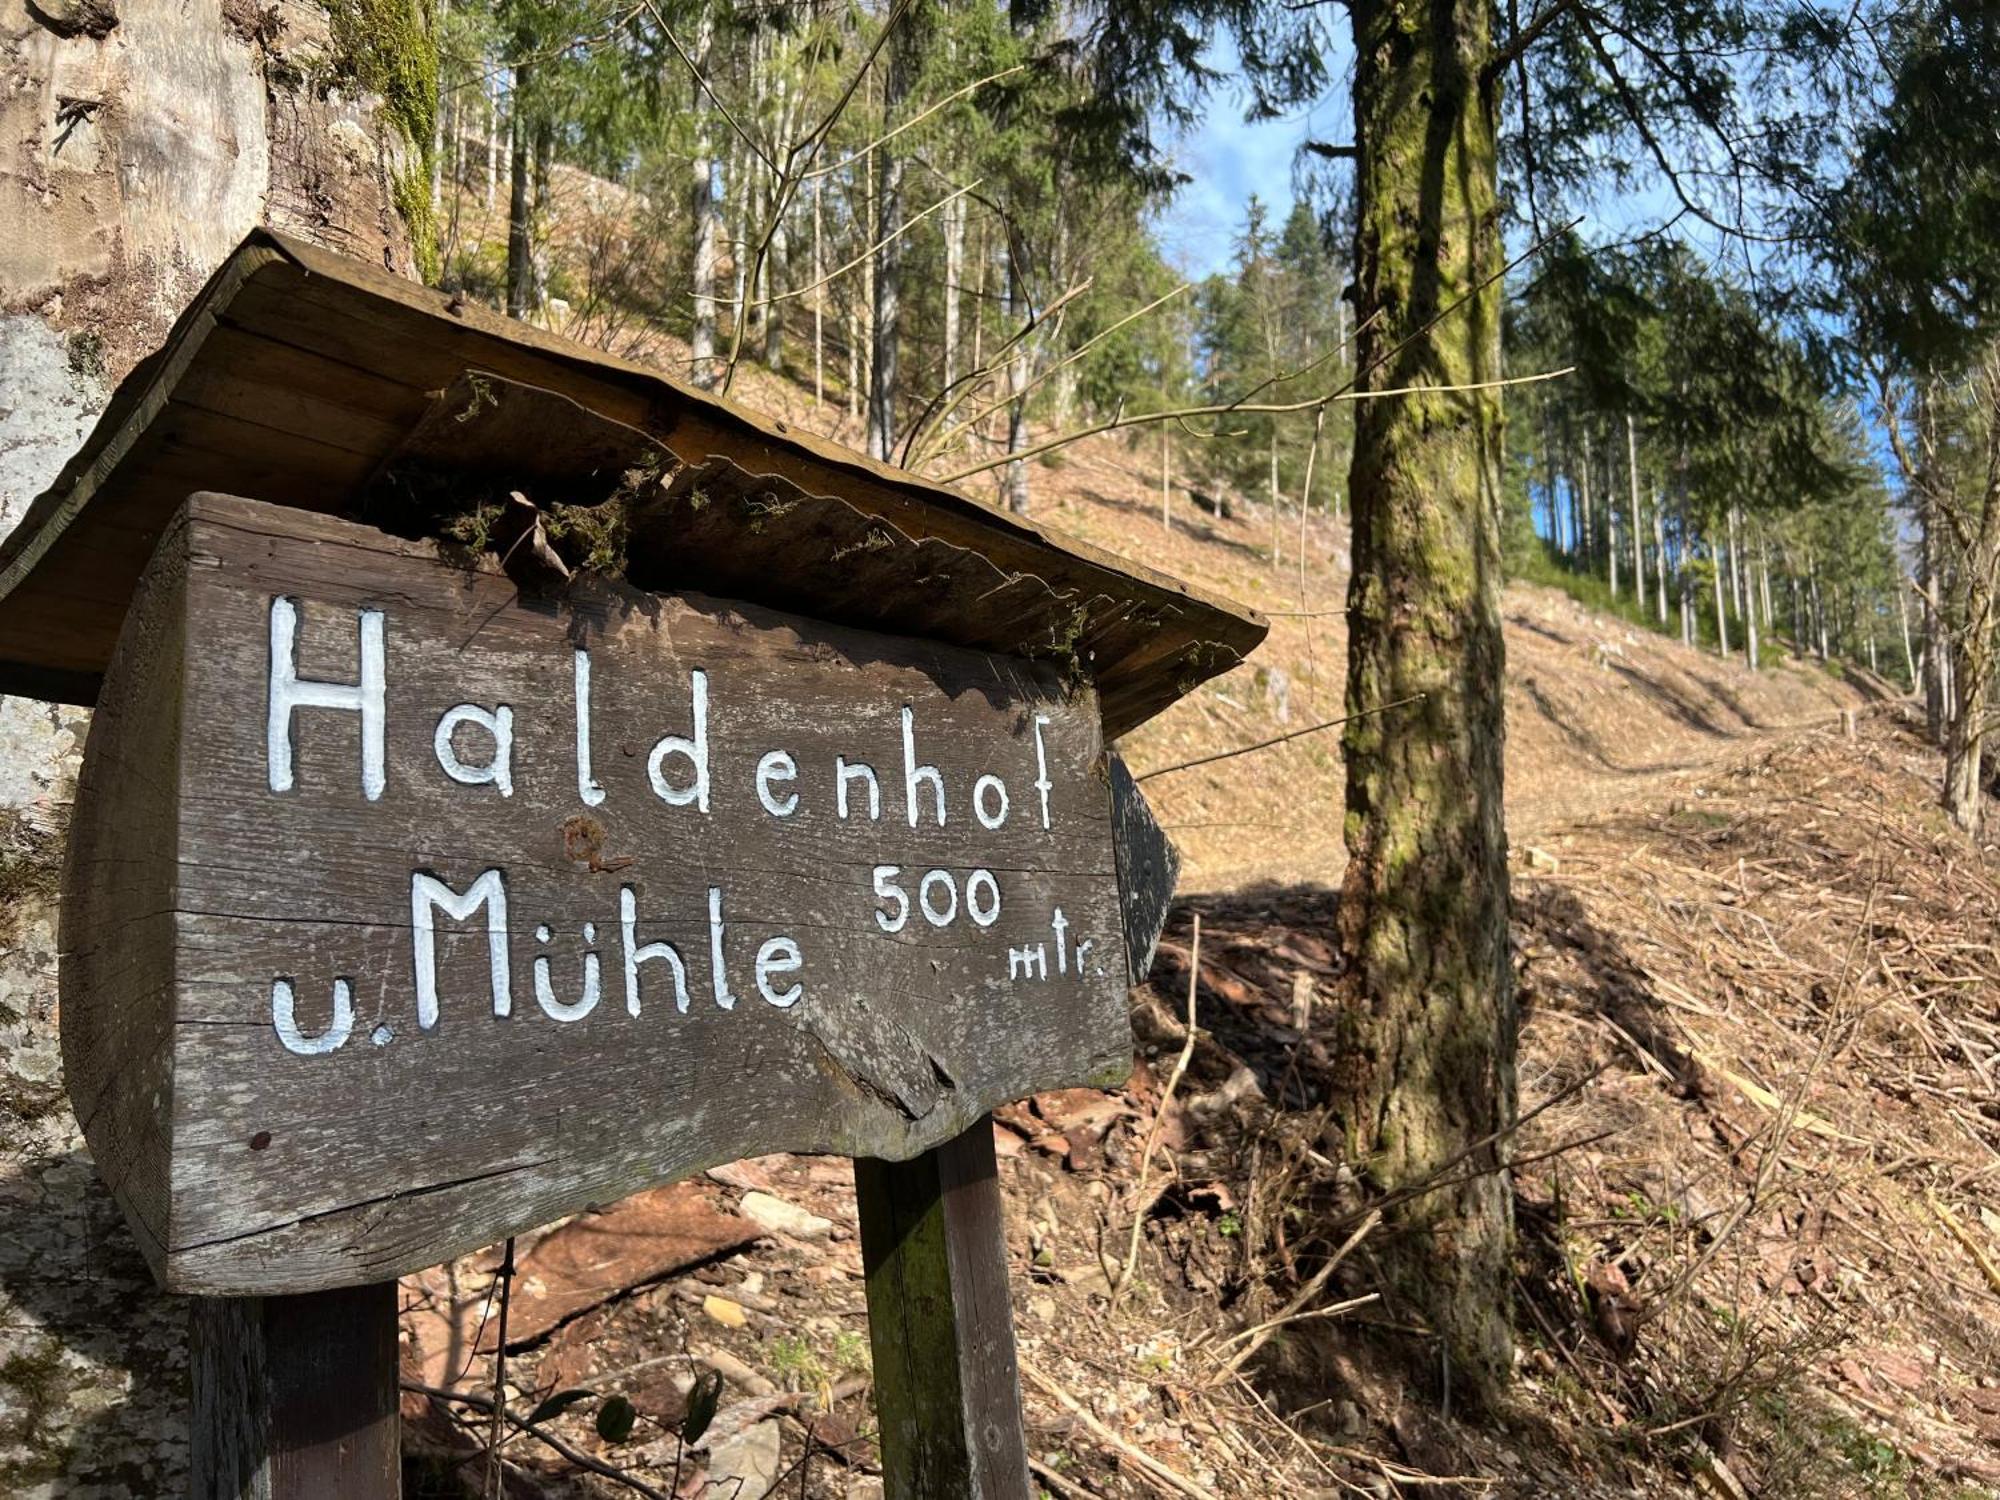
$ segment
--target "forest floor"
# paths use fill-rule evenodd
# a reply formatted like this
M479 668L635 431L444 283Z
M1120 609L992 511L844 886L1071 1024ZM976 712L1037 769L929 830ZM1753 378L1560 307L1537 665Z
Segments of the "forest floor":
M1468 1422L1430 1336L1374 1274L1378 1227L1321 1129L1332 919L1340 873L1341 774L1336 730L1185 772L1179 762L1262 741L1340 713L1346 540L1339 526L1284 517L1273 563L1269 511L1218 519L1176 491L1162 527L1156 451L1104 439L1035 469L1037 515L1045 522L1280 615L1263 651L1125 740L1123 751L1184 855L1183 892L1133 1013L1139 1065L1126 1089L1037 1097L996 1116L1032 1459L1053 1497L1392 1495L1966 1496L2000 1494L2000 1214L1983 1206L2000 1171L1999 859L1954 837L1933 805L1938 762L1883 684L1796 661L1758 674L1585 610L1554 589L1508 588L1508 772L1523 1124L1508 1144L1518 1205L1518 1380L1501 1409ZM667 1494L878 1496L851 1168L840 1160L772 1157L719 1170L524 1239L510 1308L508 1381L525 1409L560 1391L590 1391L544 1422L569 1447ZM407 1378L479 1392L492 1377L494 1255L407 1280ZM507 1445L511 1494L606 1496L630 1491L518 1436ZM484 1443L479 1413L411 1395L410 1438L442 1475ZM678 1456L670 1427L702 1370L723 1375L721 1410L698 1452ZM810 400L760 375L737 390L791 420L811 420ZM612 1443L595 1426L610 1397L630 1400L637 1427ZM1337 1257L1309 1305L1347 1311L1286 1321L1300 1288ZM1197 1023L1189 1069L1170 1095L1163 1086L1186 1042L1190 993Z

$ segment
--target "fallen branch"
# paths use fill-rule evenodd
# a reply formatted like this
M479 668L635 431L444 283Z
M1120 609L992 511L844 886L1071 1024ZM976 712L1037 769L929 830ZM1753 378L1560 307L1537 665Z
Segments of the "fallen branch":
M1278 1328L1306 1316L1331 1316L1334 1312L1350 1310L1376 1299L1374 1294L1311 1313L1301 1313L1301 1309L1317 1295L1341 1264L1381 1222L1381 1211L1371 1210L1331 1257L1276 1316L1235 1335L1218 1347L1225 1349L1238 1342L1248 1341L1247 1346L1229 1358L1222 1366L1221 1375L1230 1377L1258 1352Z
M1145 1476L1163 1488L1194 1500L1218 1500L1214 1492L1192 1481L1132 1444L1101 1421L1051 1376L1024 1357L1018 1362L1021 1373L1083 1424L1096 1438L1130 1461Z
M1197 1038L1196 1002L1199 983L1201 916L1197 911L1194 915L1188 988L1186 1040L1165 1084L1142 1150L1136 1194L1137 1205L1131 1229L1126 1257L1111 1289L1111 1307L1116 1309L1134 1273L1139 1252L1142 1228L1151 1206L1146 1194L1147 1181L1154 1152L1175 1092L1191 1060Z

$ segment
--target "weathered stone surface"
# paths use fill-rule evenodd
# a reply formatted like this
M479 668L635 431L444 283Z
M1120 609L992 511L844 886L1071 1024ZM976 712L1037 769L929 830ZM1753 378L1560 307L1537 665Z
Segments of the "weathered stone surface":
M401 148L370 99L311 93L306 65L327 49L326 11L311 0L280 0L274 23L268 5L185 5L179 0L37 0L0 3L0 301L0 535L7 531L80 443L116 380L158 342L189 295L259 219L403 270L411 264L408 237L391 204ZM186 1491L186 1306L159 1295L81 1141L64 1099L56 1048L54 904L21 890L20 852L60 857L59 829L88 714L20 700L0 699L0 1065L0 1475L0 1494L15 1500L180 1494Z

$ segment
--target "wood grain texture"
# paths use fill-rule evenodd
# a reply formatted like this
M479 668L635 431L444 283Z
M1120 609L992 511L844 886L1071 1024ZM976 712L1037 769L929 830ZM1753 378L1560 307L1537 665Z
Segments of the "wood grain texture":
M886 1500L1025 1500L1030 1494L1009 1291L1003 1213L990 1118L982 1118L957 1137L905 1163L858 1159L855 1168Z
M38 690L87 699L111 652L124 606L166 521L190 489L222 489L308 510L352 515L383 468L423 425L438 394L480 370L644 435L691 469L721 460L754 477L837 500L911 538L975 552L1001 574L1039 580L1052 602L1039 634L1071 640L1099 686L1108 729L1115 737L1244 657L1265 635L1262 618L1196 588L959 493L739 409L646 368L498 317L475 304L450 310L442 293L259 229L220 270L174 330L166 350L131 375L83 449L0 546L0 691ZM548 462L530 462L533 477L595 488L593 446L558 423L545 430ZM811 597L830 576L810 557L783 570L796 611L820 615Z
M193 1494L200 1500L392 1500L401 1492L397 1286L390 1282L296 1296L263 1298L194 1298L190 1304L190 1450Z
M781 1149L903 1159L956 1135L996 1104L1052 1087L1117 1082L1128 1070L1127 979L1108 787L1094 695L1029 662L803 621L744 605L579 580L562 600L521 602L504 574L441 562L432 546L255 502L202 495L162 545L109 678L117 697L89 743L63 920L65 1046L83 1064L124 1036L114 1062L77 1069L102 1095L77 1100L98 1165L156 1243L148 1253L170 1290L245 1295L379 1281L716 1163ZM371 801L362 788L363 717L351 708L298 707L289 722L296 784L274 793L267 733L276 598L294 601L300 678L351 685L361 678L359 611L380 610L384 635L383 792ZM435 942L436 1023L422 1024L414 888L466 895L491 871L506 897L507 1015L496 1015L487 905L456 920L425 905ZM439 718L459 704L512 711L511 792L452 779L436 749ZM695 672L705 681L710 806L670 805L653 787L692 788L694 760L659 743L695 735ZM576 649L589 652L592 805L578 791ZM492 733L468 723L447 739L463 774L493 761ZM666 959L641 963L632 1015L626 953L671 943L686 975L683 1014ZM849 817L837 813L838 759L874 767L882 816L871 820L865 782L849 778ZM332 1051L301 1056L333 1022L337 979L351 992L352 1028ZM296 1031L280 1035L275 981L290 983ZM720 913L727 1005L716 990L715 915ZM932 782L908 766L935 767L947 810L938 827ZM596 954L597 1003L582 1005L589 954Z
M1177 883L1180 865L1178 852L1158 822L1121 756L1113 754L1109 759L1114 844L1124 915L1129 981L1135 986L1143 983L1151 969L1159 935L1163 929Z

